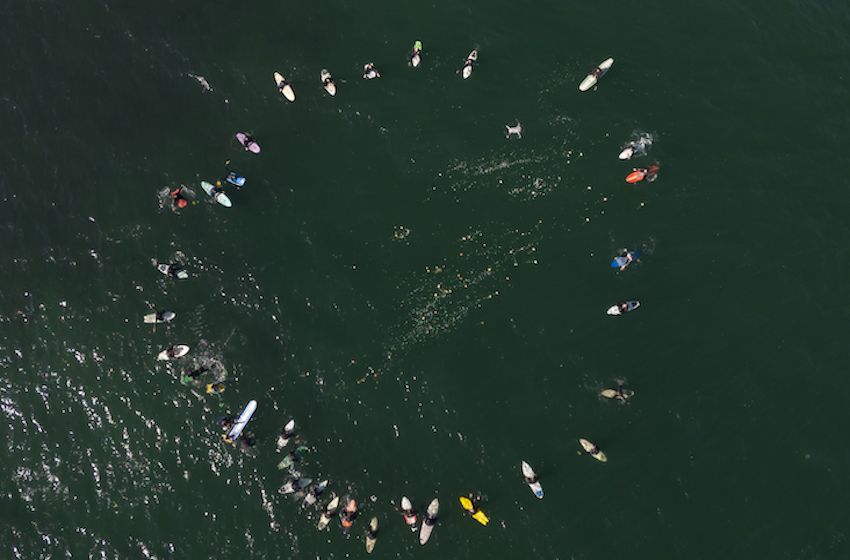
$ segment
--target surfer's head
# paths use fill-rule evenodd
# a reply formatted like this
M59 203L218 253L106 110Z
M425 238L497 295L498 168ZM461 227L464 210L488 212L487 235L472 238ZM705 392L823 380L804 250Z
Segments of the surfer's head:
M188 205L188 201L185 199L181 198L177 200L177 204L178 208L184 208Z

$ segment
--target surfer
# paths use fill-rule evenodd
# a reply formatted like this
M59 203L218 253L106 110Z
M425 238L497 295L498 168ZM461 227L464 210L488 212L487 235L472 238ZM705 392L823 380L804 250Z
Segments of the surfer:
M463 63L463 67L460 70L461 74L465 76L469 76L472 71L472 66L478 58L478 51L473 51L466 57L466 61ZM469 67L469 71L465 70Z
M621 271L623 271L635 260L634 253L626 249L622 249L620 256L625 259L618 269Z
M646 179L648 182L652 182L657 179L657 175L660 170L660 165L656 162L647 167L645 171L646 175Z
M256 143L253 137L249 134L245 133L243 139L242 144L245 149L245 150L250 151L250 146Z
M351 498L341 513L341 523L345 532L351 527L354 521L357 516L357 505L355 500Z
M413 67L417 67L421 61L421 56L423 45L421 41L417 40L414 44L412 51L410 55L410 63Z
M599 455L600 453L600 449L595 445L597 444L592 444L584 451L588 454L595 457Z
M228 414L221 418L220 423L221 428L225 431L229 431L232 427L235 421L235 419L232 415Z
M622 382L618 381L616 390L615 391L615 396L614 398L618 400L622 403L624 403L634 394L633 391L625 390Z
M176 210L178 208L180 209L184 208L188 205L188 201L183 195L183 191L184 187L181 186L174 190L169 193L173 201L173 206Z
M506 137L509 138L513 135L517 136L520 140L522 137L522 127L521 123L517 120L517 124L513 126L509 125L505 125L506 129Z
M156 322L162 323L166 322L170 322L176 316L173 312L166 310L161 310L156 312L155 317Z
M375 66L374 63L371 62L364 65L363 69L364 71L363 78L371 80L372 79L378 78L381 76L380 73Z
M181 383L187 385L191 383L197 379L200 375L208 371L210 369L206 365L183 374L181 378Z
M323 87L327 88L329 86L333 84L334 82L333 78L332 78L329 73L323 80Z
M239 446L242 451L248 451L255 445L256 441L254 434L250 432L245 432L238 440Z
M620 304L619 303L618 307L621 312L621 313L625 313L629 311L629 307L628 302L624 302Z

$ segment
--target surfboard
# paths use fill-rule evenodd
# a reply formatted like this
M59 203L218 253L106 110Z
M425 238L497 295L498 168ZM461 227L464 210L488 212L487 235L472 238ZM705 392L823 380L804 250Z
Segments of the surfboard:
M618 397L618 393L615 389L607 388L600 391L600 396L605 397L603 398L613 399ZM626 400L630 398L634 395L634 391L623 389L622 394L623 400Z
M246 178L237 174L236 172L230 171L225 178L226 181L231 184L238 187L242 187L246 182Z
M321 515L317 526L319 530L325 529L329 523L332 517L336 512L339 505L340 499L337 495L326 505L325 509Z
M375 546L377 538L378 530L378 521L377 517L373 517L370 521L369 527L367 531L366 536L365 546L367 554L371 554Z
M247 404L232 427L227 436L231 441L235 441L241 434L248 422L249 422L257 407L257 401L251 399Z
M164 275L169 276L173 276L179 279L185 279L189 276L187 272L181 267L176 265L164 264L158 264L157 269Z
M246 150L258 155L262 151L258 143L254 141L248 142L249 138L247 134L241 132L237 132L235 136L237 140Z
M420 545L425 545L429 539L436 523L439 509L439 502L437 498L434 498L430 503L427 509L425 518L421 526L419 538Z
M421 62L421 53L423 46L420 40L415 41L411 56L410 58L411 64L414 68L418 67Z
M630 173L626 176L625 181L630 184L638 183L643 180L646 176L646 171L642 169L635 169Z
M417 517L412 504L410 500L404 495L401 499L401 509L403 516L405 522L409 528L413 531L416 529Z
M274 72L274 79L276 84L278 88L281 93L288 101L293 102L295 101L295 94L293 89L290 85L279 72Z
M469 498L465 497L460 497L459 500L462 506L467 512L471 514L472 518L479 522L481 524L486 526L489 522L489 518L480 510L476 510L472 502Z
M280 452L288 443L291 437L295 431L295 423L294 419L290 419L284 427L283 432L278 436L277 443L277 451Z
M619 256L614 257L610 263L610 268L619 268L625 265L630 264L628 258L622 255L617 255ZM631 262L635 262L639 258L641 253L638 249L634 251L630 251L626 252L633 258Z
M607 462L607 456L592 443L586 439L580 438L579 441L580 444L586 453L591 454L592 457L601 462ZM596 452L592 451L596 448Z
M320 78L323 84L323 87L328 94L335 97L336 91L336 87L332 77L330 73L327 69L323 69L320 74ZM331 80L327 82L326 80Z
M185 345L178 344L164 350L159 353L157 359L162 361L173 360L181 357L186 355L189 351L189 346ZM169 356L169 350L173 348L173 355Z
M158 323L166 323L171 321L176 317L176 313L167 310L160 312L144 315L144 322L149 324ZM159 314L161 317L157 318Z
M537 480L536 474L530 465L526 461L522 461L521 466L522 473L529 487L537 498L541 499L545 496L541 485ZM534 480L534 482L529 482L529 480Z
M631 144L622 150L618 156L618 159L622 160L626 160L631 159L634 153L634 148Z
M462 78L467 79L472 75L474 63L477 62L478 54L477 48L470 52L466 60L462 69Z
M640 305L640 302L636 300L631 300L626 302L626 308L625 313L627 313L637 309ZM619 304L610 307L606 312L609 315L613 316L622 315L624 312L620 308Z
M599 66L586 76L579 86L579 90L583 92L588 90L596 84L599 78L600 78L610 69L613 64L614 60L613 58L608 58L598 65Z
M220 191L216 192L216 187L210 183L202 180L201 185L203 190L217 202L221 205L225 207L230 208L232 204L228 196Z

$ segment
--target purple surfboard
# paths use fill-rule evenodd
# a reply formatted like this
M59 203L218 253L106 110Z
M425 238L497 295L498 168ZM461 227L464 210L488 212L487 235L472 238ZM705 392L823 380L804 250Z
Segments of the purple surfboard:
M240 132L235 135L238 142L249 151L255 154L259 154L261 150L259 145L254 141L250 141L246 146L246 142L249 136L244 133Z

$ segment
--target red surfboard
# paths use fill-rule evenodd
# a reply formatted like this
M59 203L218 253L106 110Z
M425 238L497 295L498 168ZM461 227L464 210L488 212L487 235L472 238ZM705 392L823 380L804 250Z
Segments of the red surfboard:
M646 170L635 170L629 174L625 179L626 182L631 184L641 182L646 176Z

